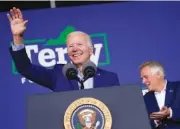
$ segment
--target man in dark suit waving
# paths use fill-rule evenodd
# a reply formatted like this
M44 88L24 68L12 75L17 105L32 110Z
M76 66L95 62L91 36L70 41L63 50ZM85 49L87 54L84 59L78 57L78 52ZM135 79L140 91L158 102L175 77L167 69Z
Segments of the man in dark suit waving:
M153 61L143 63L140 67L140 71L141 75L142 83L148 87L149 92L144 95L144 98L147 109L151 122L151 124L153 128L162 129L180 129L180 82L171 82L165 79L165 72L163 67L159 62Z
M47 69L43 67L32 64L29 59L26 52L24 43L23 42L23 34L26 29L26 25L28 21L23 19L23 16L20 10L14 7L14 8L10 10L10 14L7 14L11 27L11 29L13 37L13 43L11 49L10 47L10 52L15 63L15 65L19 73L34 82L41 85L46 87L54 91L61 91L76 90L80 89L80 87L77 81L68 79L64 76L62 71L64 64L56 64L53 69ZM83 79L83 66L89 62L90 62L90 57L93 53L93 46L90 38L89 35L83 32L79 31L77 31L70 33L67 37L67 47L68 55L72 63L74 64L78 71L78 76ZM84 89L88 89L93 88L111 86L118 86L119 82L117 74L110 72L97 68L97 71L93 78L92 76L84 82Z

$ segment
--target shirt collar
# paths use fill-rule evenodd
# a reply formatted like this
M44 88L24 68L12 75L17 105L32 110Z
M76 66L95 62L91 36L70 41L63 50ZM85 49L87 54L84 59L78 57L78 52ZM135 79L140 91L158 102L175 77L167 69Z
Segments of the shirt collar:
M163 92L164 91L166 91L167 84L167 80L165 80L165 84L163 89L159 92L154 91L156 92L153 93L158 94L159 94Z
M78 68L78 75L77 76L81 79L83 79L84 76L79 70Z

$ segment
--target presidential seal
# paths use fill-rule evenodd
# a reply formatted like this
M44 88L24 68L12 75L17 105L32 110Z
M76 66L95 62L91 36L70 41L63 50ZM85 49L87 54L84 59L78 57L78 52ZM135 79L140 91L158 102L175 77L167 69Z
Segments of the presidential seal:
M65 113L64 118L64 125L65 129L111 129L112 123L112 117L110 112L106 105L102 102L101 101L94 98L89 98L89 97L87 98L81 98L77 100L76 100L71 104L70 104Z

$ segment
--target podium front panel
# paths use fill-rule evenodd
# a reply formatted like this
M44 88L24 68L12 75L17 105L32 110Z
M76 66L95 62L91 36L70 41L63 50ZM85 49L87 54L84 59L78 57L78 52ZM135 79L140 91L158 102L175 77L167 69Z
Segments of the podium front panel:
M64 116L65 112L70 104L79 98L90 97L97 99L101 101L107 106L111 113L112 117L112 129L150 129L150 126L147 113L144 102L142 92L140 86L136 85L128 85L124 86L118 86L103 88L99 88L84 90L73 91L48 93L46 94L37 94L29 96L28 97L27 120L27 129L64 129Z

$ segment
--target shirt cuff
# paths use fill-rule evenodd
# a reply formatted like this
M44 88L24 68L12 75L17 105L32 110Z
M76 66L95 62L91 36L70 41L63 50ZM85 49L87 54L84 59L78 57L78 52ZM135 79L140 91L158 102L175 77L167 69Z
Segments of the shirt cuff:
M170 112L170 116L166 118L168 118L168 119L172 118L173 113L171 107L169 107Z
M161 123L159 120L154 120L154 122L157 128Z
M18 51L24 48L25 47L24 44L16 45L12 44L12 50L14 51Z

